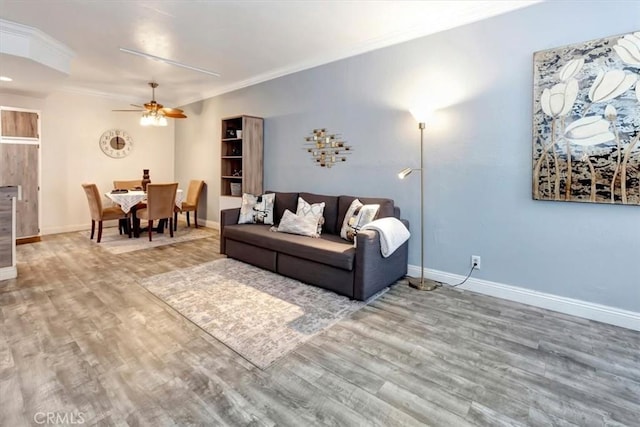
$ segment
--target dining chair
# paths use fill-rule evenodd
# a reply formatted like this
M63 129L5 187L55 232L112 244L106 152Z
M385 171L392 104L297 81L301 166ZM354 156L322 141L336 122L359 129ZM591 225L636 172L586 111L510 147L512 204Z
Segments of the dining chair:
M198 205L204 184L204 180L191 180L188 189L186 200L182 202L181 207L175 207L174 220L174 230L177 230L177 214L180 212L186 212L186 216L187 226L190 227L189 212L194 212L194 220L195 228L198 228L197 215Z
M135 188L139 188L142 189L142 183L141 179L137 179L139 180L114 180L113 183L113 188L116 189L124 189L131 190Z
M103 208L101 195L96 184L90 183L84 183L82 186L86 194L89 206L91 218L91 234L90 239L93 239L95 232L95 228L96 220L98 223L98 228L97 243L100 243L102 235L103 225L103 221L112 220L122 220L126 221L128 235L131 239L131 228L129 224L129 215L125 213L117 206Z
M173 237L173 219L175 200L178 185L177 181L176 183L157 184L147 184L147 207L142 209L137 210L136 214L138 219L143 219L148 221L148 225L149 241L152 241L153 220L158 220L167 219L169 223L170 236Z

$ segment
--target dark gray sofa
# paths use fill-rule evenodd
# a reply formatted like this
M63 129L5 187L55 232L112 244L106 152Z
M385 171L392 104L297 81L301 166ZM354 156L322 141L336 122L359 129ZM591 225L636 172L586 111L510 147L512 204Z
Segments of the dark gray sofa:
M324 215L325 221L320 238L316 238L269 231L270 225L254 224L237 224L241 208L222 210L220 221L221 232L220 252L228 256L289 277L330 290L357 300L364 300L406 275L408 259L408 243L406 242L387 258L382 257L378 232L373 230L363 230L358 233L356 245L340 238L340 230L347 210L356 196L332 196L307 193L289 193L275 192L274 220L277 225L286 208L296 213L298 195L309 203L325 202ZM364 204L380 204L378 218L394 216L400 220L400 210L391 199L363 197L357 197ZM409 228L407 220L401 220Z

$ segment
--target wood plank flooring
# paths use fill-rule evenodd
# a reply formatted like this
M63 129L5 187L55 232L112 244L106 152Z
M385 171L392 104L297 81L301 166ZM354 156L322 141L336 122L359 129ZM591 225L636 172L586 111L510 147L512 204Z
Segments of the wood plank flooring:
M154 426L422 426L572 426L640 426L640 333L464 291L444 288L422 293L399 283L377 301L313 339L266 371L261 371L185 319L137 284L142 278L218 259L218 232L211 230L212 237L114 256L76 232L44 237L41 242L17 247L19 278L0 282L0 426L43 425Z

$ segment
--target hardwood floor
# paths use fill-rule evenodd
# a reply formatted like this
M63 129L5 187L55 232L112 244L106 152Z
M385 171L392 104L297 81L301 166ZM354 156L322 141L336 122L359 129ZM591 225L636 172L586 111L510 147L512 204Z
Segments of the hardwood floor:
M19 278L0 282L0 426L38 425L161 426L181 425L278 426L334 425L339 426L435 426L502 425L563 426L640 425L640 333L485 296L444 288L431 292L419 292L399 283L374 303L315 338L264 372L258 369L186 320L136 283L142 278L218 259L218 232L211 230L212 237L114 256L76 232L44 237L41 242L17 247Z

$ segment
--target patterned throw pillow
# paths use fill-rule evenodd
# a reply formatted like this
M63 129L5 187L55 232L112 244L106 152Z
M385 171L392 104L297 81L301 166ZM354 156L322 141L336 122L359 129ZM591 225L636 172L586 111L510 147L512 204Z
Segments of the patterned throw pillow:
M325 202L310 204L300 197L298 197L298 202L296 211L296 215L299 216L311 217L316 218L317 224L317 235L320 236L324 222L323 211L324 213Z
M276 231L312 237L319 237L317 230L317 218L313 216L299 216L286 209L281 219Z
M246 193L244 193L242 197L242 202L238 224L254 223L263 224L273 224L273 214L275 197L275 193L264 194L261 196L256 196Z
M357 199L355 199L348 209L344 219L340 233L341 238L353 242L359 230L365 225L374 220L381 205L377 204L364 205Z

